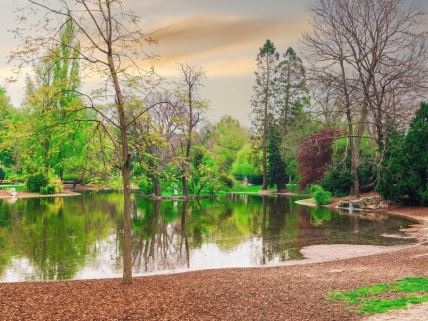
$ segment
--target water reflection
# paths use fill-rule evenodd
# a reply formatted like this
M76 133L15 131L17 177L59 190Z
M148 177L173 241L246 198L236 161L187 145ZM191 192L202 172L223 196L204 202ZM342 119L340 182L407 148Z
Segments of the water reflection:
M378 215L343 215L324 208L307 208L298 206L290 198L232 195L214 200L184 201L150 201L138 196L134 197L132 225L132 249L134 274L146 274L166 271L205 268L264 265L302 258L300 251L304 246L320 244L362 244L381 245L398 244L411 241L381 237L383 233L396 233L410 223L405 220ZM72 198L21 199L13 203L0 201L0 281L36 280L112 277L121 275L121 243L123 231L122 208L122 196L118 194L98 193Z

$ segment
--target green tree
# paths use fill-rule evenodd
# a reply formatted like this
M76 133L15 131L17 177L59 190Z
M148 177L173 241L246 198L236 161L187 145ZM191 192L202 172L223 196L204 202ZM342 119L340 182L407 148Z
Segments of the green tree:
M275 84L275 96L277 108L278 118L280 126L281 134L287 134L289 128L303 111L304 107L309 105L310 100L308 95L309 91L306 85L306 72L302 61L300 57L298 57L294 49L290 47L283 55L283 57L278 66L277 77Z
M285 189L287 176L286 171L286 167L281 155L280 148L281 137L279 129L277 124L275 124L270 126L269 132L267 152L268 162L268 179L269 185L273 186L276 185L277 190L281 191Z
M210 137L205 145L213 152L213 156L218 165L219 168L222 172L229 173L238 152L243 146L249 142L249 135L247 130L241 126L238 120L235 119L230 116L224 116L213 128L209 135Z
M428 150L425 145L428 140L428 103L422 103L406 135L395 133L390 137L386 145L386 152L377 189L386 199L427 206L428 204Z
M241 150L237 152L235 160L232 165L231 170L231 174L235 176L238 179L243 180L248 179L249 182L253 184L258 184L262 181L261 179L263 174L262 169L260 165L259 159L260 153L255 154L250 144L245 144Z
M261 46L257 59L257 69L255 73L256 78L256 82L253 88L253 95L251 101L252 109L252 121L254 136L257 150L261 146L262 154L263 180L263 189L267 190L267 155L268 135L269 127L273 119L275 111L275 82L279 56L273 43L269 40L267 40L262 48Z
M14 166L16 163L13 146L8 139L8 134L12 134L11 130L13 121L17 118L17 112L12 105L6 91L3 87L0 87L0 169L2 173L0 180L3 180L6 170Z

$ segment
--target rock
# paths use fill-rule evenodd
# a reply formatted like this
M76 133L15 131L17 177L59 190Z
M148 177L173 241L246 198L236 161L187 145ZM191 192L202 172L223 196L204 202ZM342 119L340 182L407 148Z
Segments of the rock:
M379 196L368 196L356 200L346 199L342 200L339 204L338 206L342 208L349 208L351 203L353 205L354 209L371 210L386 209L390 207L391 206L390 202L386 201Z

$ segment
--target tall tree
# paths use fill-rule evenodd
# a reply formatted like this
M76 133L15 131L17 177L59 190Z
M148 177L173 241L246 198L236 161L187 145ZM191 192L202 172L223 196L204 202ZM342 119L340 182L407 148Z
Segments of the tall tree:
M251 99L251 104L253 109L252 114L252 124L255 137L261 146L262 150L263 180L263 190L267 190L267 151L269 126L273 119L275 111L275 82L276 74L279 58L279 56L273 43L269 40L267 40L262 48L261 46L257 59L257 69L255 73L256 78L256 82L253 88L253 95Z
M304 46L307 59L311 66L311 79L328 84L332 87L337 98L336 105L346 120L349 148L352 152L351 172L354 179L350 194L359 197L360 185L358 171L361 161L361 139L365 133L370 133L379 146L379 159L382 160L382 154L386 122L409 124L408 116L413 114L416 100L421 96L421 89L426 87L426 33L420 29L424 14L412 6L408 7L403 0L322 0L313 7L312 31L304 35Z
M428 151L426 147L426 143L428 139L428 104L423 103L417 112L406 135L395 131L387 141L384 166L382 167L381 176L377 188L378 190L386 199L419 205L428 206Z
M277 78L275 82L275 95L278 117L281 133L286 134L289 128L303 110L304 107L308 105L310 100L308 96L309 92L306 83L306 73L302 59L298 57L294 49L290 47L284 54L282 59L279 63L278 67Z
M199 68L188 65L181 65L182 79L179 90L181 94L183 115L182 120L182 129L183 133L182 144L182 154L183 159L182 164L182 176L181 174L182 190L183 196L188 197L188 180L190 176L191 150L194 139L195 130L198 124L201 122L203 113L206 108L207 102L203 100L199 97L200 88L203 86L202 82L205 77L205 73Z
M276 185L277 191L279 192L285 190L287 176L286 171L286 167L280 151L281 139L280 129L278 124L272 124L269 129L268 142L267 148L268 168L268 182L270 186Z
M100 1L96 0L63 0L59 2L53 2L42 0L27 0L31 13L34 8L42 10L47 14L36 25L29 28L36 30L43 29L41 33L34 38L34 30L24 30L20 27L17 31L19 37L26 31L31 35L24 34L23 44L24 48L17 53L22 62L28 62L28 58L34 60L34 53L38 53L48 44L57 42L55 35L58 29L62 27L64 19L72 21L76 28L76 36L80 43L79 47L74 46L72 50L77 50L77 58L81 64L81 69L91 73L98 80L102 83L103 90L91 95L91 93L80 93L85 100L87 108L95 112L98 118L90 119L110 137L114 150L118 167L121 173L123 185L124 205L123 279L125 283L132 283L131 229L131 213L130 152L128 138L129 126L147 111L148 106L135 116L130 116L124 90L128 81L132 76L134 83L138 81L145 88L144 71L139 68L135 62L144 58L150 58L144 50L144 43L153 42L151 37L143 33L139 17L123 10L123 1L119 0ZM102 102L111 109L107 110L99 107Z

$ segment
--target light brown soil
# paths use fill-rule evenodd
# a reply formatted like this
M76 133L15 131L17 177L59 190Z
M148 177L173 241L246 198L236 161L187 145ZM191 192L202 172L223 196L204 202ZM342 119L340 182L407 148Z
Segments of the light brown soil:
M368 317L363 321L427 321L428 317L428 303L423 303L418 305L412 305L406 310L402 310L396 311L398 310L391 311L387 313L379 315L375 315Z
M428 246L421 245L395 252L326 263L284 267L245 269L210 270L163 276L135 278L133 285L124 286L119 280L110 280L0 284L0 320L186 320L193 321L204 320L304 321L336 321L363 320L367 317L352 313L348 307L336 302L329 302L328 295L331 291L349 290L375 283L395 280L408 276L428 276Z
M24 191L17 191L17 195L16 197L12 197L8 192L4 190L0 190L0 199L9 199L30 198L50 197L61 196L59 197L71 196L77 196L81 194L66 189L60 193L51 195L45 195L37 193L32 193Z

